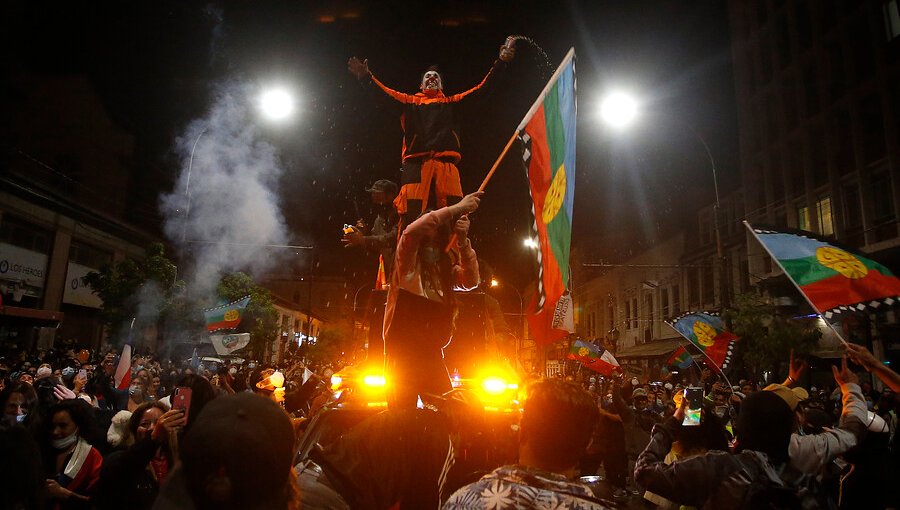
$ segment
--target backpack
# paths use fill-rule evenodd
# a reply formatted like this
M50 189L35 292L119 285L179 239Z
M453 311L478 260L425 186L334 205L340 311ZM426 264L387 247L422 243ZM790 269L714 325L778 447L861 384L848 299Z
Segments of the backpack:
M707 510L716 509L739 510L831 510L838 508L812 476L804 474L789 466L785 467L780 473L769 463L764 455L757 452L745 452L734 457L741 467L726 478L703 507Z

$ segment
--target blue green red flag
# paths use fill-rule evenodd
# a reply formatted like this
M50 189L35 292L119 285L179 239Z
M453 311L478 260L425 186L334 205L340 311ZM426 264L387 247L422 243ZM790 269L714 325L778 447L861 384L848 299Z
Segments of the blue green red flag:
M666 366L675 366L682 370L688 368L693 362L692 356L687 351L684 346L680 346L673 351L673 352L666 362Z
M612 353L591 343L586 342L579 340L575 340L572 345L566 358L580 361L585 367L607 376L612 375L615 371L620 370L620 366Z
M665 321L673 328L702 352L713 363L722 371L728 368L738 337L733 333L725 329L724 321L716 314L711 312L689 312L677 317Z
M795 284L817 312L828 318L845 311L860 311L885 305L892 305L900 299L900 280L884 266L863 256L852 253L809 232L792 230L774 230L762 228L753 228L745 221L747 227L786 274Z
M560 299L569 286L569 261L574 197L576 140L575 53L572 47L517 129L522 148L523 160L529 183L533 214L532 235L539 245L536 254L539 271L537 291L529 318L529 326L537 342L543 344L554 342L572 331L564 329L566 310L560 310Z
M236 328L240 323L245 309L250 300L250 295L243 298L232 302L212 308L204 310L204 314L208 333L224 330L228 330Z

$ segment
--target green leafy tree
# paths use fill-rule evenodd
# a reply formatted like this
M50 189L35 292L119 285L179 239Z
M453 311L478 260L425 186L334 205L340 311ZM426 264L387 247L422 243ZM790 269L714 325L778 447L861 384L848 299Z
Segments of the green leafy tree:
M316 343L308 348L307 354L310 359L317 363L340 363L341 359L352 356L354 347L353 338L353 327L351 322L345 319L330 323L321 330L316 339Z
M815 349L821 336L821 331L815 328L812 322L803 322L778 313L778 309L771 300L754 294L745 294L736 297L736 307L726 313L726 320L730 321L733 332L740 337L737 357L742 360L746 370L758 378L763 371L775 371L776 381L787 375L786 366L792 348L796 356L807 354Z
M258 359L264 356L267 345L277 338L278 330L278 313L274 305L274 300L268 290L256 284L250 276L242 272L236 272L222 277L217 289L218 295L223 299L230 302L250 295L251 299L245 311L237 332L239 333L246 332L251 334L250 346L252 355Z
M93 293L103 300L103 307L101 311L101 317L104 324L112 328L117 327L139 314L160 316L168 311L173 296L183 288L183 282L176 281L177 267L165 254L164 246L160 243L154 243L146 248L144 258L140 261L129 258L107 265L99 271L88 273L83 279L91 288ZM150 286L155 286L154 298L151 304L156 310L141 309L151 300L143 300L139 298Z

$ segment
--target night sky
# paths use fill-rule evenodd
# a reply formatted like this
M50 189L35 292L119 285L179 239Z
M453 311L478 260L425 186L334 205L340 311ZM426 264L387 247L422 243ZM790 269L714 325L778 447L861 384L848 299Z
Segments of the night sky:
M726 2L641 1L611 0L540 2L507 1L407 3L335 1L196 2L180 0L128 2L80 1L55 2L17 1L6 3L4 28L6 73L87 74L117 124L137 139L132 211L129 219L159 233L159 219L153 212L159 191L170 191L179 166L171 148L175 137L194 119L205 113L216 85L235 79L263 85L276 82L291 87L301 101L294 121L280 126L261 125L264 138L279 150L286 173L278 187L293 242L316 245L320 257L319 274L365 281L375 272L369 257L340 248L341 226L369 213L364 187L381 177L398 181L401 136L398 112L366 95L345 67L349 56L367 57L373 73L397 90L415 91L422 70L433 63L441 67L446 92L455 93L480 82L508 34L529 36L544 49L554 69L570 46L576 47L579 110L577 171L573 248L582 261L616 260L694 223L694 206L712 201L712 183L706 154L685 125L698 131L708 140L720 170L720 187L727 190L738 185L736 119ZM520 43L517 56L485 105L461 111L463 158L459 166L464 190L474 191L550 75L549 65L535 49ZM495 266L498 277L523 289L529 278L529 255L521 245L531 219L527 186L518 151L513 149L501 165L473 222L473 242L479 255ZM601 126L595 113L599 97L611 88L627 89L644 99L646 112L632 131L616 135Z

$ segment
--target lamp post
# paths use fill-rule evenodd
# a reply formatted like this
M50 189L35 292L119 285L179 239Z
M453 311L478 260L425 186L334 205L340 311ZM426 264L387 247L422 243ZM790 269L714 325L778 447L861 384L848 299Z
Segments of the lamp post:
M519 358L519 345L525 335L524 304L523 296L518 290L518 289L511 285L507 285L506 287L511 288L516 294L519 300L519 311L518 316L520 324L518 329L519 329L516 341L516 350L515 355L517 361ZM496 278L492 278L490 282L490 287L493 288L499 287L501 284Z
M720 302L723 310L730 306L729 279L720 226L720 200L718 184L716 163L708 144L701 134L691 126L679 121L685 127L696 137L701 144L709 160L715 196L715 202L713 210L713 224L716 246L716 251L720 275ZM635 120L639 113L638 103L629 95L617 92L609 95L600 103L600 115L606 124L623 130Z

